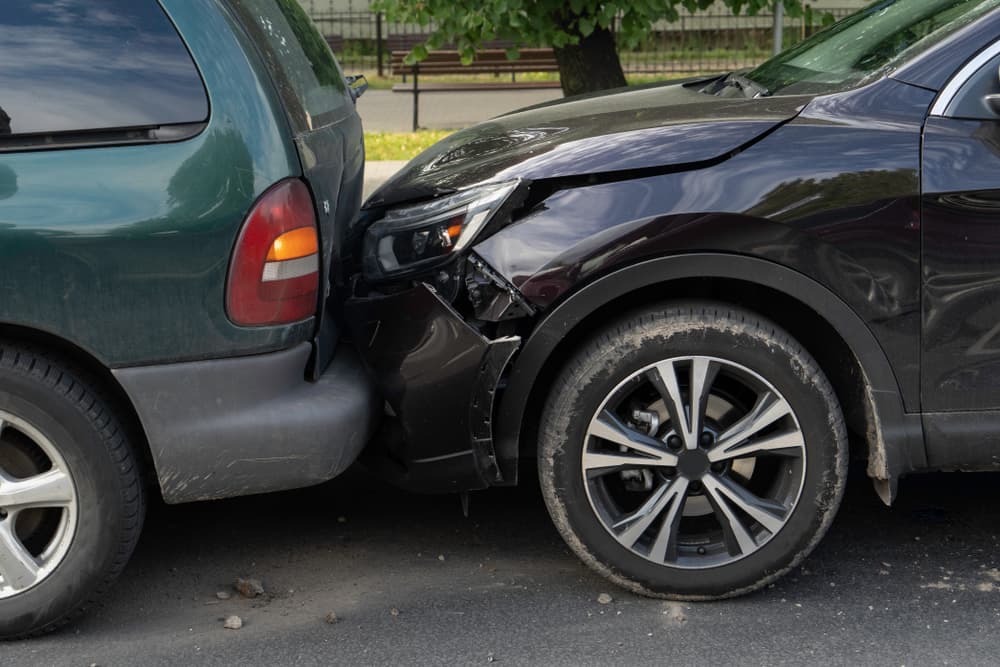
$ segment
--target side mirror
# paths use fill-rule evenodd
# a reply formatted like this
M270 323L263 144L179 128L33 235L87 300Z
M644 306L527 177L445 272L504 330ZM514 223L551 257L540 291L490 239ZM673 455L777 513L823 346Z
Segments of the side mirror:
M369 87L369 83L364 75L345 76L351 96L355 102L360 98Z

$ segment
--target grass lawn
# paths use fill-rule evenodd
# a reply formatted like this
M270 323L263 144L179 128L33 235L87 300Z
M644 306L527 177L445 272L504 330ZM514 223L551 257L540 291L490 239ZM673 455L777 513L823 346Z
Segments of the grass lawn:
M448 130L423 130L416 132L365 132L365 138L366 160L371 161L396 160L409 160L436 142L453 132Z

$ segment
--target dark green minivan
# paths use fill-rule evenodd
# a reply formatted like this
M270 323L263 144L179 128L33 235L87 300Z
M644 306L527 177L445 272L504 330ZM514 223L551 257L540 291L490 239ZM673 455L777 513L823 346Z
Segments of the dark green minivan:
M145 489L157 489L168 504L292 488L330 479L350 465L367 442L382 406L352 350L338 343L336 257L360 206L364 153L361 126L354 103L360 89L346 76L296 0L5 0L0 15L0 639L54 629L100 595L129 559L143 522Z

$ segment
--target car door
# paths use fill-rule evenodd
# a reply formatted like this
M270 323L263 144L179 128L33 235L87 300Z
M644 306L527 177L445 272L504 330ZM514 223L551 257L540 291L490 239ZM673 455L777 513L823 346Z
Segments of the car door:
M929 464L933 467L991 465L1000 460L1000 41L969 62L940 93L924 126L922 163L922 220L923 262L921 396Z

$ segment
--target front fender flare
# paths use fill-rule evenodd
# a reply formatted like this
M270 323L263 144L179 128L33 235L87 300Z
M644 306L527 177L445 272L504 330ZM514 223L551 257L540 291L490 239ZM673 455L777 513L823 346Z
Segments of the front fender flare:
M856 356L865 376L869 432L869 475L876 480L876 489L887 504L894 497L896 481L901 474L926 466L926 461L920 416L905 412L897 379L880 344L863 320L842 300L825 286L795 270L768 260L726 253L694 253L646 260L612 272L580 288L549 312L538 324L524 345L511 370L505 392L499 406L495 434L496 453L506 471L515 470L525 425L524 417L536 383L551 356L568 333L594 311L635 290L684 278L714 278L739 280L782 292L811 308L832 326Z

